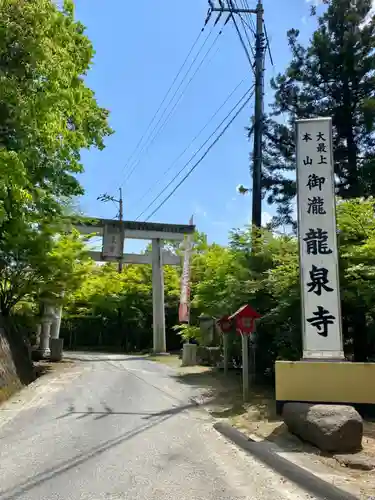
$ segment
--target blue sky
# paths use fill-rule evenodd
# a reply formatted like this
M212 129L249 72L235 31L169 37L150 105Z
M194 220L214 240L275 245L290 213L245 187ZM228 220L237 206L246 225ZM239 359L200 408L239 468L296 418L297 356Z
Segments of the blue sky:
M212 50L163 129L148 150L134 156L130 163L126 163L142 136L202 27L207 11L207 0L138 0L133 2L121 0L76 0L76 16L87 28L86 32L93 43L96 53L92 68L87 77L87 84L95 91L99 104L110 110L110 123L116 133L107 140L105 151L83 151L85 173L80 178L86 192L80 203L83 210L90 216L114 218L117 209L112 203L104 204L95 199L104 191L117 196L119 185L124 189L124 216L128 221L137 218L149 203L206 140L253 81L251 70L234 28L229 22L224 28ZM225 245L231 228L242 227L249 222L251 211L251 196L239 196L235 190L238 184L250 185L249 154L251 147L245 136L245 128L249 123L253 104L246 107L223 137L187 180L172 197L151 219L158 222L187 223L193 213L198 230L206 232L209 239ZM266 69L266 104L271 98L268 80L284 68L289 59L285 32L292 27L301 29L303 39L307 40L314 26L314 21L309 18L309 3L304 0L264 0L265 17L274 63L274 68L267 57ZM242 79L246 79L220 113L171 169L168 175L163 174L182 153ZM126 251L137 251L144 247L144 242L132 242L126 244ZM218 31L219 26L206 43L202 55L208 50ZM273 207L264 206L264 223L273 212ZM201 44L209 32L212 22L201 37ZM125 182L127 176L134 166L135 161L137 166L130 178ZM151 207L140 219L145 220L151 212ZM255 7L257 0L249 0L250 7Z

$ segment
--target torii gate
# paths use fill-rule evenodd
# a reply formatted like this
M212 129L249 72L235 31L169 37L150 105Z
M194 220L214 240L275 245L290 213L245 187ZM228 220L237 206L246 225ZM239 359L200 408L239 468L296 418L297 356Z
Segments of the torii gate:
M153 316L153 352L162 353L166 352L165 316L164 295L164 284L163 265L177 265L181 264L181 258L163 249L164 240L182 241L185 235L193 234L196 226L130 221L124 221L105 219L96 219L92 222L76 224L75 226L81 234L96 234L102 237L102 252L89 252L94 261L118 261L122 258L123 264L152 264ZM123 253L124 242L126 238L133 239L152 240L152 254L131 254Z

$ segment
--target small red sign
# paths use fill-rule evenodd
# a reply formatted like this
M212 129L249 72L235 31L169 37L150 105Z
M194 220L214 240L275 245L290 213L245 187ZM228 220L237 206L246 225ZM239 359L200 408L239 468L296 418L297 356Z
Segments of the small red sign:
M229 321L235 321L236 327L236 332L243 334L248 335L254 332L255 324L255 320L260 318L262 316L258 312L254 310L251 306L247 304L238 309L236 312L229 317Z
M231 321L230 321L228 316L224 316L217 321L217 322L220 328L223 333L228 333L232 330L232 326Z

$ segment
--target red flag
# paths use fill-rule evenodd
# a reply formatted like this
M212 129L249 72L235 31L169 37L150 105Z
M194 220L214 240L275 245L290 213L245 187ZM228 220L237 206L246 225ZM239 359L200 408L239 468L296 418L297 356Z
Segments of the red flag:
M190 261L192 250L193 239L193 235L189 234L185 242L184 262L183 267L183 271L181 281L181 289L179 311L179 319L180 323L190 323ZM193 226L193 215L188 223Z

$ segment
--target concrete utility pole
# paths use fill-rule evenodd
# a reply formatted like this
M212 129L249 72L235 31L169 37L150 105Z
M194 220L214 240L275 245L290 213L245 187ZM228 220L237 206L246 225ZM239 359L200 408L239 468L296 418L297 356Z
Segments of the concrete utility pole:
M264 63L265 41L264 25L263 14L264 12L262 0L258 0L256 9L237 8L237 3L232 0L227 0L227 4L224 0L208 0L209 6L209 11L206 20L206 24L213 12L218 12L220 17L224 13L228 13L233 19L235 27L249 59L251 60L243 40L234 16L244 14L256 14L256 29L255 36L256 40L255 53L255 60L254 67L252 66L255 76L255 104L253 134L254 143L253 148L252 211L252 225L256 227L261 227L262 201L261 183L262 165L263 114L264 84Z
M263 117L264 77L264 44L263 15L263 10L262 1L258 0L256 12L256 39L255 62L255 105L254 128L253 171L252 213L252 225L261 228L262 200L261 184L262 166L262 152L263 130Z
M100 195L97 199L100 201L106 202L111 201L119 206L118 218L120 222L120 256L118 260L118 273L121 274L123 269L124 247L124 241L125 237L124 233L123 214L123 202L122 189L120 186L119 191L119 199L114 198L114 197L107 194ZM118 321L119 329L122 330L122 311L120 306L117 311L118 317ZM125 338L125 349L127 346L127 341Z
M121 234L121 256L119 260L118 267L118 272L122 274L123 264L124 244L124 235L123 214L123 204L122 189L120 186L119 191L119 201L118 199L119 207L119 219L121 226L121 230L120 228Z
M252 176L252 228L261 228L262 219L262 158L263 154L262 149L264 118L263 112L264 102L264 67L265 35L263 14L264 13L262 0L257 0L257 4L256 9L238 8L236 0L208 0L209 8L205 23L206 25L213 12L218 12L218 17L215 23L216 24L223 13L229 13L227 21L232 18L236 30L255 76L254 94L255 98L253 133L253 153ZM239 16L243 27L245 22L240 14L255 14L256 16L254 65L243 38L235 16ZM244 400L247 400L249 389L249 339L248 335L242 335L243 390ZM254 353L255 346L251 342L252 356L255 360ZM253 243L252 248L255 248L254 242L255 236L253 231ZM242 6L247 7L247 2L242 2Z
M123 269L123 265L124 243L124 236L123 213L123 202L122 189L120 186L119 191L119 200L110 195L106 193L101 195L97 198L98 201L107 202L111 201L114 203L119 205L119 209L118 218L120 222L121 253L118 263L118 272L121 273Z

